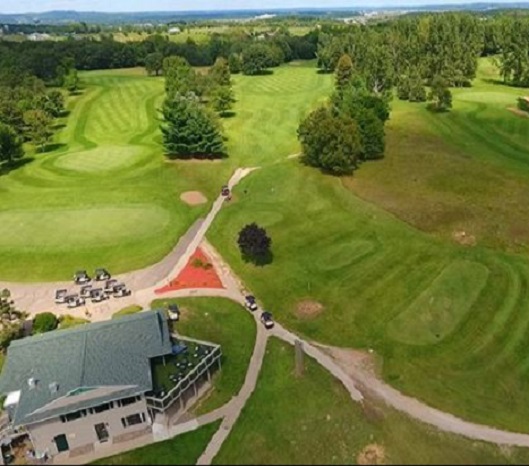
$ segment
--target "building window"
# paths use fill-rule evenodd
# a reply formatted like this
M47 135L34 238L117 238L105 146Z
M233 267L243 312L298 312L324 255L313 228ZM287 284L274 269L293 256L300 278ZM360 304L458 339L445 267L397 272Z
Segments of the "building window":
M139 401L140 397L136 396L133 397L125 398L117 401L118 406L120 407L124 407L135 403L138 401Z
M100 413L113 408L113 404L111 401L110 403L106 403L93 408L92 408L94 413Z
M145 422L145 415L143 412L141 413L134 414L123 418L121 418L121 420L123 427L126 427L139 424Z
M60 418L61 422L65 423L66 422L70 422L78 419L87 415L87 410L79 410L81 411L76 411L65 415L61 415Z

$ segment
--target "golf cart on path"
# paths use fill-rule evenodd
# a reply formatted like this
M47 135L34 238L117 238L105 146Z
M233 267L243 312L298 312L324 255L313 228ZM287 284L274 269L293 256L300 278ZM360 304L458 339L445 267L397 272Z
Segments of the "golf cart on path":
M76 272L73 277L75 284L85 284L91 281L91 278L90 278L85 270L81 270Z
M127 289L125 284L123 283L119 283L113 287L113 291L112 292L113 296L117 298L121 297L125 297L131 295L131 290Z
M85 299L76 294L67 297L67 307L70 308L76 308L85 304Z
M94 277L95 281L105 281L110 279L111 278L111 274L104 268L97 268L95 271L95 275Z
M62 304L66 303L66 299L68 294L68 290L66 289L57 289L55 292L55 303L58 304Z

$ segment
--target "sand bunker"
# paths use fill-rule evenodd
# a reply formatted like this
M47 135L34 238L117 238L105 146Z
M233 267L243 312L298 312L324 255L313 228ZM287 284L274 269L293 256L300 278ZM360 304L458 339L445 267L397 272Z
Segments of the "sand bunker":
M184 202L189 205L198 205L203 204L207 202L207 198L199 191L189 191L181 194L180 199Z
M357 463L360 465L379 465L384 464L385 456L384 447L380 445L376 444L370 444L363 448L361 452L357 455Z

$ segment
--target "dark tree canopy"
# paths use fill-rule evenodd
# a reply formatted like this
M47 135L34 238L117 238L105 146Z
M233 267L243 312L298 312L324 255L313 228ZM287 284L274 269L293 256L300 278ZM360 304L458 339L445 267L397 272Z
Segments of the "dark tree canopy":
M0 123L0 163L4 162L10 164L16 160L22 158L24 154L21 141L14 129L7 125Z
M158 52L154 52L149 54L145 57L145 69L149 75L154 75L158 76L162 72L163 66L163 60L164 58L162 53Z
M353 72L353 64L350 56L346 54L343 54L338 62L335 73L335 86L338 92L347 87L351 79Z
M163 107L163 122L161 128L163 135L164 146L168 157L185 159L194 158L219 158L225 156L225 149L222 135L214 116L204 108L194 94L190 93L186 95L177 94L173 97L167 97Z
M242 228L238 237L238 244L242 255L244 259L258 264L264 263L269 257L271 253L270 249L271 245L271 239L264 228L259 227L256 223L251 223Z
M35 316L33 326L33 333L38 334L48 332L56 329L59 322L56 316L52 313L48 312L43 312L45 313L40 313Z
M320 107L309 115L300 125L297 133L302 146L303 154L302 160L308 165L320 168L325 171L337 175L350 174L356 167L363 150L360 131L357 123L349 117L342 114L333 114L332 110L326 107Z

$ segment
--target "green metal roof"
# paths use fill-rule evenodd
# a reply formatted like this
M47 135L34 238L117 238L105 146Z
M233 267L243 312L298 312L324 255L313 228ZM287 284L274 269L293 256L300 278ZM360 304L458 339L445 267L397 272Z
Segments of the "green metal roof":
M28 424L125 397L152 390L151 358L171 353L171 341L166 317L162 311L148 311L104 322L89 324L71 329L55 331L14 341L8 348L6 363L0 377L0 394L21 390L20 400L12 416L14 425ZM113 392L101 397L100 391L91 398L89 388L112 387ZM45 406L59 399L68 402L67 406ZM37 383L31 389L28 381L32 377ZM56 392L49 387L53 384L58 388Z

